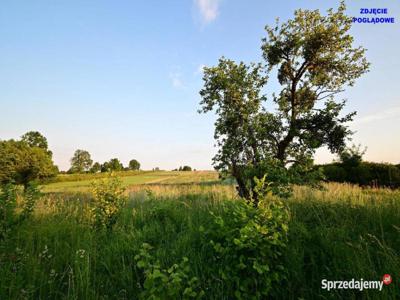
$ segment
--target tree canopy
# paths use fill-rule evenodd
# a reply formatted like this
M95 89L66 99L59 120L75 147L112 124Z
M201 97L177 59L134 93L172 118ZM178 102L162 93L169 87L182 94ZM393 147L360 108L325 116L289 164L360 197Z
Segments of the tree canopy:
M97 162L95 162L90 169L90 172L93 173L97 173L101 171L101 164Z
M37 144L29 144L24 140L19 141L11 140L0 141L0 183L3 184L9 183L22 184L27 187L28 182L50 178L56 175L58 171L46 149L37 146Z
M181 171L192 171L192 168L189 166L186 165L182 167L181 165L178 170Z
M119 160L118 158L113 158L109 160L111 161L105 162L101 165L101 172L118 171L124 170L123 169L123 165Z
M43 149L51 156L52 156L52 152L48 149L48 145L47 138L37 131L30 131L21 136L21 141L23 141L27 143L30 147L38 147Z
M140 163L135 159L133 159L129 161L129 169L132 170L139 170L140 168Z
M202 97L200 112L216 111L215 135L219 149L213 160L217 170L231 173L237 180L239 193L242 197L251 198L254 176L261 178L265 173L284 172L289 169L294 170L305 169L311 162L316 149L325 146L332 152L338 153L345 147L346 139L351 134L345 123L351 121L355 113L340 115L346 102L336 99L336 95L344 90L345 86L352 86L357 78L368 71L369 64L364 57L365 48L353 46L353 38L349 33L352 22L351 17L345 15L345 6L342 2L337 11L329 8L327 15L323 15L317 10L313 11L300 9L295 11L294 18L273 27L266 26L267 35L262 41L262 48L263 63L237 63L222 56L217 66L204 68L204 86L200 93ZM269 102L275 109L267 109L267 97L266 93L268 77L276 71L280 92L271 96Z
M73 158L72 156L71 161L71 165L70 172L73 173L81 173L89 171L91 167L93 162L92 160L89 151L79 149L74 152Z

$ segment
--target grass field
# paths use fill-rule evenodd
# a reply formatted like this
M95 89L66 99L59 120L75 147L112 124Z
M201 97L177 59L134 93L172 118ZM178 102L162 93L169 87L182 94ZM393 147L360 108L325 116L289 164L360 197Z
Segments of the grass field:
M165 171L143 171L139 172L119 172L115 174L121 178L124 187L128 187L133 185L158 183L163 184L180 183L189 184L203 182L201 183L206 183L218 181L218 173L211 171L197 171L193 172ZM55 182L43 186L43 192L82 192L89 191L93 180L106 176L100 172L99 174L85 174L77 176L73 175L59 175ZM79 180L70 181L70 178Z
M128 196L128 201L112 232L95 231L86 223L85 212L93 197L89 194L90 180L71 181L65 180L44 186L45 195L37 203L33 217L16 228L11 238L2 244L0 286L0 299L146 299L144 280L146 273L138 267L134 257L140 252L143 242L152 245L151 256L163 268L168 269L181 280L195 277L199 280L193 288L204 292L203 299L232 299L235 294L232 285L228 285L218 274L220 265L213 263L213 255L202 237L201 228L210 228L213 214L220 215L227 203L238 201L233 184L219 182L216 172L146 172L121 177ZM281 258L286 278L272 286L271 298L278 299L400 299L400 191L383 189L362 189L355 186L331 183L325 185L325 190L316 190L306 187L294 187L294 195L285 202L290 211L288 242ZM372 290L334 290L328 291L321 289L321 279L336 280L380 280L384 274L391 274L394 282L380 291ZM183 257L188 257L188 267L181 273L174 273L174 263L178 271ZM160 299L176 299L167 294ZM167 280L159 288L168 284Z

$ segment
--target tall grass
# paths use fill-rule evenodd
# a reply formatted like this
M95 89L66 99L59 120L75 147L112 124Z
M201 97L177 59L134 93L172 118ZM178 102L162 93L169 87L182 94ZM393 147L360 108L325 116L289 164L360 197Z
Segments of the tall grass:
M215 265L210 263L211 255L202 241L200 227L209 228L213 218L209 212L220 213L225 201L236 201L234 186L217 184L210 179L209 183L194 183L176 182L133 186L128 188L129 200L112 232L94 231L87 223L86 212L92 197L86 193L48 193L37 205L33 217L18 227L11 238L1 244L0 265L0 299L137 299L143 289L143 273L136 265L134 258L139 252L142 244L147 243L153 246L153 254L163 267L167 268L188 256L191 275L198 277L206 299L227 299L227 288L215 276L218 272ZM400 299L399 277L400 273L400 191L364 189L348 185L330 184L325 186L325 190L314 190L303 187L295 187L293 197L287 200L291 215L289 227L289 243L282 260L286 270L286 279L273 287L273 299ZM360 292L352 290L325 291L321 289L321 280L347 280L351 279L378 280L386 273L393 275L393 284L384 287L382 292L371 290Z

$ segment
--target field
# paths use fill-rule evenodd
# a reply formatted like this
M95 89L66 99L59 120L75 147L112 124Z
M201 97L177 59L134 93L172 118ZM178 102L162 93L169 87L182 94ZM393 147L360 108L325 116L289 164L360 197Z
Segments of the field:
M143 184L153 184L157 183L164 184L182 184L205 183L216 182L218 179L218 173L210 171L186 172L172 171L168 172L164 171L157 171L153 172L149 171L140 172L134 171L129 171L127 172L117 172L116 175L121 178L123 187L128 187ZM104 174L99 173L97 174L89 174L67 175L59 175L56 182L43 186L43 192L84 192L90 190L91 183L96 179L104 177Z
M69 179L67 174L57 182L43 186L44 195L38 202L32 217L20 225L1 248L0 299L127 299L148 298L147 291L161 292L161 299L189 298L202 297L206 299L229 299L236 295L232 285L226 283L218 274L220 265L213 263L213 255L201 231L212 226L212 214L222 216L227 203L238 202L234 186L228 182L220 182L216 172L159 172L120 174L128 200L112 231L93 230L88 224L85 215L92 198L90 188L91 176ZM290 215L287 245L280 258L284 271L284 278L271 286L270 298L280 299L400 299L400 251L400 191L384 189L362 189L356 186L329 183L321 191L305 187L294 187L293 196L285 202L289 209ZM321 280L380 280L384 274L391 274L393 283L383 287L382 291L372 290L334 290L328 291L321 289ZM149 274L135 259L139 253L152 261L143 263L152 268L151 287L143 283ZM172 294L163 294L166 286L177 289L185 283L190 286L190 290L185 289L185 296L176 297L173 290L167 290ZM143 252L143 242L153 247ZM245 275L238 274L238 281L246 280ZM197 277L196 281L188 280Z

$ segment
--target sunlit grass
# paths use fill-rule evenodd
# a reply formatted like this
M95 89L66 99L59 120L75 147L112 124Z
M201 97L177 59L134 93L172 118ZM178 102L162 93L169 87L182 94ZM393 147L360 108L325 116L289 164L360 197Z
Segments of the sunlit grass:
M137 299L141 289L142 275L135 265L134 259L143 241L155 247L155 256L165 268L179 262L184 255L190 259L190 275L198 277L206 294L206 299L226 299L224 287L212 277L217 271L203 245L199 243L199 226L207 227L210 221L210 212L220 211L222 201L233 201L237 198L234 185L220 183L216 172L154 172L122 178L129 200L112 233L94 231L88 224L86 213L91 200L88 185L84 187L68 182L68 189L55 183L45 187L46 194L37 204L33 218L22 225L1 249L0 259L2 270L0 277L0 299ZM294 195L286 201L290 209L289 244L283 257L288 278L273 290L274 299L400 299L400 253L400 191L385 189L363 189L356 186L330 183L320 191L307 187L294 187ZM328 292L321 289L321 279L348 280L354 279L379 280L386 273L393 275L393 283L381 292L370 290L361 292L340 290Z
M169 171L154 171L135 172L129 171L127 172L117 172L116 175L120 177L124 187L129 187L133 185L143 184L162 183L171 184L169 183L184 184L214 182L218 179L218 173L211 171L193 171L189 172ZM55 179L58 182L51 183L43 186L42 189L45 192L86 192L90 190L91 183L94 180L106 177L108 173L97 173L99 174L61 175Z

